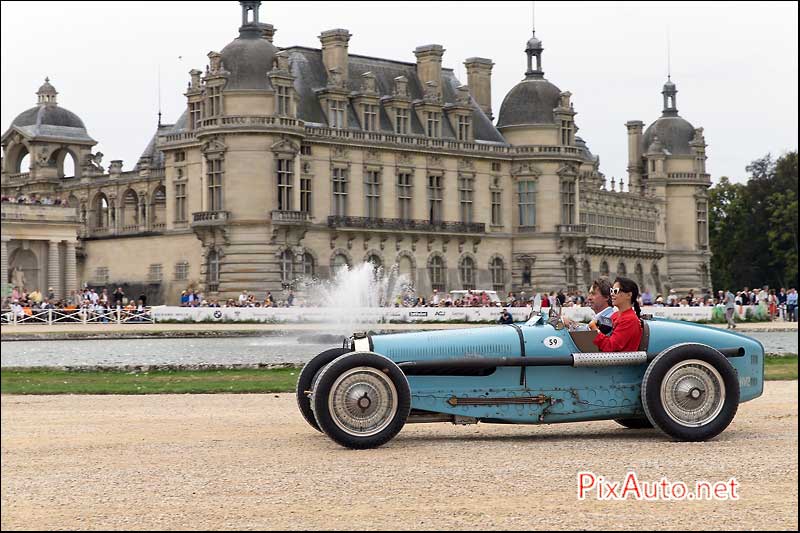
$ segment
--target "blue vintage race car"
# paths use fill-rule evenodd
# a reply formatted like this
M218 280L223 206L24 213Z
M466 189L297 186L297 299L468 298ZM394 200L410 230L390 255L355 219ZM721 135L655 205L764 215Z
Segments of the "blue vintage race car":
M374 448L391 440L405 424L425 422L535 424L613 419L627 428L657 428L676 440L701 441L715 437L730 424L740 403L759 397L763 393L764 349L760 342L743 335L691 323L658 319L643 319L643 338L638 352L600 353L592 342L595 333L567 330L557 309L548 316L536 313L525 323L480 328L381 335L355 334L340 347L318 354L301 371L297 391L298 408L310 425L346 448Z

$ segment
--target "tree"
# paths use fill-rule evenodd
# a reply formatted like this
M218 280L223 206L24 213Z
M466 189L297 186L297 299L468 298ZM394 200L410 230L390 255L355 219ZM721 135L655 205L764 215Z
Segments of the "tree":
M734 289L764 285L779 286L796 285L798 277L798 182L797 151L785 154L776 160L769 154L753 162L745 168L751 174L747 184L731 183L727 177L723 177L718 184L710 189L709 233L711 248L714 255L711 262L713 284L716 289Z

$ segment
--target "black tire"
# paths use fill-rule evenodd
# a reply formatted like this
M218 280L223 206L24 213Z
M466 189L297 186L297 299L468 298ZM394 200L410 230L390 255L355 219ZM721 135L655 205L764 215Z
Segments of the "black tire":
M313 408L318 427L333 440L342 446L354 449L366 449L381 446L396 436L404 426L410 412L411 402L411 392L406 376L394 362L383 356L369 352L355 352L341 357L325 367L318 377L312 397ZM335 398L330 397L340 391L334 388L341 379L349 379L350 375L354 377L353 389L364 383L370 383L362 389L374 392L372 396L364 392L365 405L361 406L361 398L357 405L335 404ZM350 409L350 414L358 415L367 412L374 402L377 407L373 413L379 415L376 419L380 423L374 428L370 428L362 434L355 428L347 428L339 413ZM381 417L380 409L387 399L394 408L387 408ZM384 387L395 389L387 391ZM332 403L335 413L331 410ZM361 409L360 414L355 408Z
M316 430L321 432L314 416L309 396L305 392L312 390L313 384L315 379L324 367L339 357L351 351L350 349L342 348L335 348L323 351L303 366L298 379L296 391L296 398L298 407L302 415L309 425Z
M643 406L648 420L661 431L678 440L685 441L702 441L710 439L721 433L732 421L738 409L740 397L740 391L737 371L721 353L707 345L688 343L670 347L659 354L649 365L644 375L641 390ZM689 385L700 382L693 379L692 375L706 376L719 390L712 393L711 400L707 400L709 391L702 387L693 387L690 392L699 396L691 398L681 391L679 396L667 386L664 395L687 403L687 409L692 409L701 398L703 402L712 401L707 418L696 421L680 420L680 410L673 407L671 412L664 404L662 397L662 389L665 380L674 370L677 376L682 371L687 372L684 382ZM719 385L724 385L724 396Z
M614 421L620 425L626 428L631 429L651 429L655 426L646 418L625 418L623 419L615 419Z

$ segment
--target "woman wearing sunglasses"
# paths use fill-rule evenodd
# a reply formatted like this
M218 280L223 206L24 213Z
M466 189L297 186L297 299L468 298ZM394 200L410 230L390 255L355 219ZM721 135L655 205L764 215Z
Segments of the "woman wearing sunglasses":
M611 316L613 329L609 337L601 333L595 321L590 322L589 328L598 333L593 342L603 352L630 352L638 350L642 336L642 328L640 318L641 311L638 302L639 290L637 285L633 280L622 277L617 277L611 290L611 297L613 305L619 310Z

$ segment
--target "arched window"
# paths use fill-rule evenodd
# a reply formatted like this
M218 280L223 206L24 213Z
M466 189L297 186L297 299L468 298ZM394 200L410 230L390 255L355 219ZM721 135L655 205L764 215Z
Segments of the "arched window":
M489 266L492 279L493 290L500 292L505 292L505 269L503 259L498 256L491 261Z
M412 279L413 273L413 263L410 257L404 255L399 258L398 263L398 270L400 275L408 276L410 282L414 280Z
M366 262L372 264L373 270L377 271L379 269L382 267L382 262L380 257L375 254L371 254L367 257Z
M577 267L576 263L574 259L570 257L566 261L565 266L567 286L568 290L575 290L577 287Z
M151 224L153 229L162 229L165 227L166 217L166 189L162 186L160 186L153 192L151 216Z
M662 289L659 269L657 264L654 263L651 267L651 275L654 286L655 293L658 294L662 292Z
M588 288L592 282L592 277L591 266L589 261L583 261L583 285Z
M94 229L107 229L109 226L109 203L106 195L102 193L98 193L95 197L93 208L94 212Z
M635 267L634 275L634 279L639 286L640 292L644 292L644 275L642 265L638 262Z
M290 250L284 250L280 257L281 280L284 285L290 284L293 280L293 255Z
M304 253L303 258L303 275L306 277L311 278L315 276L315 264L313 256L309 253Z
M219 277L220 273L219 254L215 249L208 252L207 259L207 283L209 291L216 292L219 287Z
M471 290L475 289L475 265L474 261L471 257L467 256L462 259L460 267L460 273L462 284L462 288L465 290Z
M31 158L26 148L22 157L19 162L18 169L17 169L19 173L25 173L30 172L30 168Z
M604 260L604 261L601 262L600 267L600 276L605 277L609 277L610 272L608 262Z
M442 257L437 255L432 257L429 263L429 274L431 282L431 288L441 292L445 290L444 262Z
M135 191L129 189L125 194L123 200L123 209L122 218L123 230L134 230L138 229L139 220L138 205L139 203L138 196Z
M626 266L624 262L620 261L620 262L617 267L616 274L619 277L627 277L627 270Z
M332 266L335 273L342 269L348 269L350 265L346 256L341 253L339 253L334 256L332 263Z

